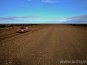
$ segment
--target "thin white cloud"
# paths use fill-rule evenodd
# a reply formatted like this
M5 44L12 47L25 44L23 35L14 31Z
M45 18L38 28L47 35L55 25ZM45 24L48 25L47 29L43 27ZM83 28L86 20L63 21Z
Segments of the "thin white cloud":
M41 2L48 3L56 3L60 0L41 0Z
M13 23L11 24L16 23L60 23L65 21L66 19L65 18L55 17L49 17L35 16L18 16L20 17L16 16L9 16L7 17L0 17L0 24L3 23L3 24L6 23Z
M27 0L29 2L32 0Z
M50 17L36 16L12 16L4 17L0 17L0 24L10 23L14 24L15 23L51 23L55 24L53 23L59 24L60 23L73 24L87 24L87 15L82 15L82 16L68 17Z
M78 16L67 18L67 19L66 23L77 24L87 24L87 15L80 15L82 16Z

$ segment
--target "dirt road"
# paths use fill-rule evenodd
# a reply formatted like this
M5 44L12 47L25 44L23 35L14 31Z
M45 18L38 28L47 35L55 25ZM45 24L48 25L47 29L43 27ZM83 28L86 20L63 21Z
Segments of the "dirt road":
M47 27L44 26L44 28L33 33L27 32L28 33L24 33L20 35L14 36L10 38L6 38L6 39L0 41L0 65L87 65L87 28L82 27L78 26L66 25L50 25Z

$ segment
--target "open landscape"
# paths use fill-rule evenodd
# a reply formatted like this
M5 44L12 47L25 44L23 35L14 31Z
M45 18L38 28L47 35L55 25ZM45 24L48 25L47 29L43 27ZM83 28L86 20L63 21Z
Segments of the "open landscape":
M0 65L87 65L87 0L0 0Z
M16 25L8 26L0 28L0 65L87 65L87 25L71 25L53 24L55 25L51 24L47 25L46 24L42 25L38 24L39 25L24 25L28 27L29 27L29 31L27 32L21 33L17 33L17 29L21 26L24 26L22 25Z

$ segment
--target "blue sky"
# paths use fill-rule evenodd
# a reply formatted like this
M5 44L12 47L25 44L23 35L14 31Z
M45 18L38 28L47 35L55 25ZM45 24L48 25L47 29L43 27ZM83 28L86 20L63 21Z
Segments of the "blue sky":
M77 17L85 15L87 15L87 0L0 0L0 23L65 23L67 20L67 18Z

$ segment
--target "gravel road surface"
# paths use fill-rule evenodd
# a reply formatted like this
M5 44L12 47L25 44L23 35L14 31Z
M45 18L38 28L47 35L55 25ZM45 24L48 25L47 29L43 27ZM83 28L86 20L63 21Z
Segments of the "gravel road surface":
M0 40L0 65L87 65L87 27L83 27L70 25L51 25L47 26L43 28L32 33L28 32L15 36L3 39L4 40Z

